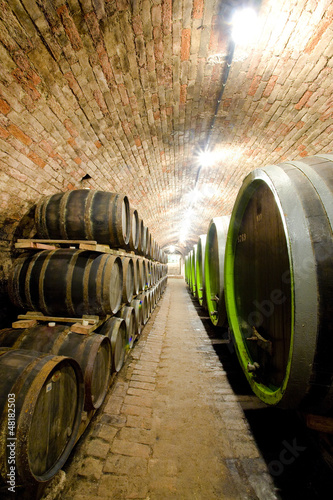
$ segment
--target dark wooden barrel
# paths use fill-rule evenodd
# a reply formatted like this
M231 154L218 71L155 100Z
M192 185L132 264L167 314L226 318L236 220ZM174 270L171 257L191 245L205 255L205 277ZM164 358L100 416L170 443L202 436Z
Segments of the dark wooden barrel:
M206 292L205 287L205 270L204 265L205 253L206 241L207 235L200 235L198 241L197 245L196 258L195 275L196 287L196 292L199 304L205 308L207 308Z
M135 251L138 249L140 230L138 213L136 209L130 209L130 219L131 223L130 228L130 235L129 240L127 245L127 249L130 251Z
M216 326L224 326L227 321L227 316L225 303L224 282L224 266L225 248L230 217L228 216L223 216L212 219L210 223L206 239L205 258L205 282L207 306L211 322Z
M44 482L52 478L64 465L75 443L78 433L81 420L84 401L84 386L82 373L77 361L67 357L44 354L34 351L6 349L2 348L0 352L0 413L1 417L0 426L0 468L2 479L7 482L10 472L10 465L14 463L16 476L15 481L16 485L36 484L36 482ZM11 425L12 420L7 417L15 416L15 426Z
M332 381L333 371L332 355L333 349L333 241L332 233L333 221L333 155L326 154L305 158L300 161L292 161L255 170L246 177L240 190L232 213L226 251L226 300L230 325L233 331L239 361L253 390L265 403L290 408L303 408L315 412L325 412L332 409L333 395Z
M6 329L0 331L0 347L12 347L16 349L32 350L51 354L71 357L77 361L83 373L85 388L85 410L98 409L102 403L108 390L111 369L111 345L109 339L96 334L86 335L81 335L70 331L70 326L58 324L54 326L49 326L46 324L40 324L27 329Z
M35 218L38 235L42 238L53 239L88 240L94 240L99 243L109 245L115 248L124 248L128 243L130 235L130 210L128 198L120 194L85 189L63 192L42 199L36 206Z
M126 340L126 325L125 320L119 317L112 317L106 321L98 332L101 335L103 335L109 338L111 342L112 352L112 372L119 372L123 365L125 357L127 341Z
M123 306L117 314L117 316L125 320L126 326L126 348L128 349L133 347L133 344L136 336L135 335L135 313L133 307L129 306Z
M120 309L123 285L122 266L120 258L109 254L71 249L58 249L51 251L46 250L35 254L30 253L24 254L14 261L9 280L9 295L14 304L24 309L40 311L46 315L57 316L80 316L87 314L104 316L115 313Z
M133 298L134 286L134 264L132 258L125 256L120 256L122 264L123 270L123 280L122 299L122 303L129 304Z
M133 299L130 304L132 308L133 306L135 317L135 335L138 336L141 334L143 321L142 307L142 303L141 300L137 299Z

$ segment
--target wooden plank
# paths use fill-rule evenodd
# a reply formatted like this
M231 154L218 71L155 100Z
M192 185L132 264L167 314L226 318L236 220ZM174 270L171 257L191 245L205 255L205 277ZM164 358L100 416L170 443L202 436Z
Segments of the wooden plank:
M89 322L88 323L92 325L96 325L99 321L99 317L98 316L78 318L63 317L45 316L41 313L29 312L24 315L18 315L18 320L25 320L34 319L38 321L42 321L47 322L51 321L60 322L78 323L84 321L84 320Z
M97 244L81 243L80 243L79 248L85 250L89 250L107 253L113 253L108 245Z
M306 424L308 428L321 432L326 433L333 434L333 418L329 417L320 416L320 415L307 414L306 417Z
M21 242L15 243L15 248L18 249L32 249L49 250L53 250L57 248L56 246L47 244L36 243L31 241L26 241L28 242Z
M73 332L80 334L89 334L93 332L96 328L96 324L92 325L85 325L81 323L75 323L71 326L70 330Z
M35 319L28 319L26 320L22 320L16 321L12 323L12 328L17 329L28 328L33 327L37 325L37 320Z
M40 243L44 243L65 244L77 244L84 243L93 245L98 243L96 242L98 241L88 240L79 240L51 239L17 239L18 244L19 243L29 242Z

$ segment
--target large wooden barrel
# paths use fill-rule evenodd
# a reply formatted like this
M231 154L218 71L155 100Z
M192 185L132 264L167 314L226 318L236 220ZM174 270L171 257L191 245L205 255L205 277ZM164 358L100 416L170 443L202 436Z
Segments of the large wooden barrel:
M117 313L118 317L119 317L125 320L126 326L126 348L128 349L133 347L133 345L135 338L135 313L133 307L129 306L123 306L119 312Z
M91 240L117 248L124 248L128 243L130 235L130 211L128 198L120 194L86 189L63 192L42 199L36 206L35 218L38 235L43 238L52 239Z
M50 251L46 250L35 254L24 254L14 261L9 280L9 295L15 305L24 309L40 311L46 315L57 316L80 316L87 314L103 316L116 313L120 309L123 282L121 261L119 257L103 253L71 249L59 249Z
M200 235L198 241L197 245L196 258L195 275L196 287L196 292L199 304L205 308L207 308L206 292L205 287L205 272L204 263L205 255L206 239L206 235Z
M333 155L319 155L255 170L246 177L237 197L232 214L226 250L226 300L229 318L240 363L253 390L265 403L290 408L306 408L317 413L332 409L333 393L332 383L333 369L332 357L333 347L333 241L332 235L333 219Z
M205 258L205 283L207 306L211 322L216 326L223 326L226 324L227 316L225 303L224 284L224 266L225 248L230 217L228 216L213 218L210 223L206 239Z
M98 332L100 335L104 335L108 337L111 341L112 353L112 372L119 372L123 365L125 357L126 349L126 324L124 319L117 317L112 317L106 321Z
M107 392L111 373L111 344L109 339L96 334L86 335L81 335L70 331L70 327L66 325L61 325L49 326L46 324L40 324L27 329L6 329L0 331L0 347L12 347L16 349L32 350L51 354L71 357L77 361L83 373L85 388L85 410L98 409L103 401Z
M43 354L35 351L4 349L0 349L0 437L0 468L2 479L7 483L12 473L10 467L14 467L15 475L14 484L33 484L51 479L64 465L75 443L80 425L84 401L84 385L81 369L76 361L68 357Z

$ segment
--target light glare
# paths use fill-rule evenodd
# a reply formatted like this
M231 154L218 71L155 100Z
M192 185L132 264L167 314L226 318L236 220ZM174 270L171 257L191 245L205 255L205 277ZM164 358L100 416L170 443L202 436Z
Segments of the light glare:
M252 8L248 7L236 11L233 16L232 21L232 37L235 43L241 45L245 45L253 43L258 31L258 20L256 12Z

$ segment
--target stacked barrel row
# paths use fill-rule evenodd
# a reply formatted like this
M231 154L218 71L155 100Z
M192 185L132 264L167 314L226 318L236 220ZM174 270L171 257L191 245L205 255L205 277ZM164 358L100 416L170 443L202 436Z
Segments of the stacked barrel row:
M121 369L126 354L148 320L166 286L167 265L152 258L162 256L157 244L150 238L149 248L141 243L142 255L122 252L112 253L72 248L63 248L23 253L14 261L9 280L9 295L14 304L21 309L58 318L56 322L41 323L25 328L10 328L0 331L0 372L2 382L0 394L1 435L0 446L0 467L2 480L10 485L10 474L17 474L15 482L24 485L47 481L53 477L66 461L79 435L84 411L90 416L102 404L110 384L112 375ZM124 196L119 206L119 195L82 190L75 195L68 194L54 195L58 204L55 211L49 198L36 207L36 219L38 236L61 241L90 239L100 244L119 248L122 242L132 246L128 231L132 227L126 216L128 204ZM72 318L85 317L85 323L99 318L99 327L89 334L82 335L71 330ZM87 199L82 212L82 196ZM103 200L102 205L96 205L97 200ZM13 443L14 454L8 444Z
M91 240L114 248L127 250L165 264L167 263L167 257L151 234L149 229L144 223L143 219L139 217L138 211L130 206L128 197L122 194L84 189L51 195L41 200L36 206L35 219L37 230L37 234L40 238L51 239L78 240Z
M333 410L333 366L332 362L333 338L333 154L321 154L298 161L292 161L255 170L245 178L234 205L230 219L219 217L211 221L207 235L201 236L185 259L185 276L191 292L208 311L214 325L229 325L240 364L255 394L267 404L302 410L324 415L331 415Z

